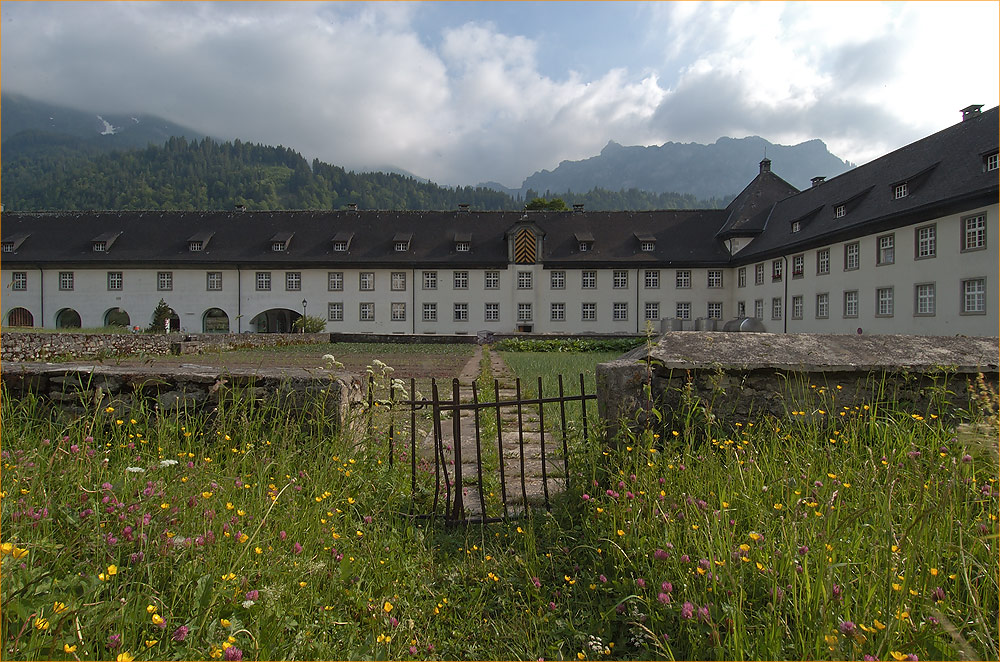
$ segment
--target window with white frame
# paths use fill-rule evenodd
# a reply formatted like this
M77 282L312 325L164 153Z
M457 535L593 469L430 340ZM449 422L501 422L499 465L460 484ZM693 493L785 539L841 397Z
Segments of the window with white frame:
M764 281L765 268L763 263L759 263L755 265L755 285L763 285Z
M802 254L792 256L792 278L802 278L804 275L804 255Z
M723 287L723 270L710 269L707 273L707 286L710 288L719 288Z
M967 251L978 250L986 248L986 214L962 218L963 234L961 251Z
M596 303L587 302L581 304L581 319L584 321L596 321Z
M829 317L829 293L818 293L816 296L816 318L821 319L825 319Z
M206 287L207 291L220 291L223 289L222 282L222 272L206 272Z
M773 297L772 300L772 307L771 316L772 320L778 320L782 319L782 307L783 301L781 297Z
M739 267L737 274L738 278L737 286L740 288L746 287L747 278L746 267Z
M285 272L286 280L285 287L286 291L301 291L301 272Z
M660 274L659 270L644 270L644 285L646 289L657 289L660 285Z
M592 246L592 242L586 241L581 241L578 245L579 252L586 252L590 251Z
M936 313L936 283L920 283L915 286L915 315L920 316L934 316Z
M565 271L559 270L555 270L550 273L550 285L551 289L564 289L565 285L566 275Z
M343 272L328 272L328 291L342 291L344 286L344 276Z
M783 270L783 260L777 259L772 261L772 281L778 282L782 280Z
M273 241L271 247L273 252L284 252L286 249L286 243L282 241Z
M14 242L2 242L1 247L2 245L2 253L14 253Z
M423 271L422 274L423 290L435 290L437 287L437 271Z
M613 321L623 321L628 320L628 303L624 302L615 302L613 305Z
M845 255L844 267L845 271L856 270L860 267L860 246L859 242L852 242L845 245L844 249Z
M172 291L173 287L173 273L168 271L169 272L158 272L157 277L157 291ZM271 276L268 272L268 278Z
M908 184L905 182L895 185L894 190L894 199L900 199L908 196Z
M764 317L764 299L756 299L754 302L754 317L763 321Z
M737 317L746 317L746 301L737 301Z
M343 321L344 317L343 302L328 302L328 321Z
M690 302L677 302L675 306L675 318L682 320L691 320L691 306Z
M455 243L455 252L470 252L471 248L471 243L467 241L459 241Z
M843 218L846 214L846 204L840 204L835 207L834 212L835 218Z
M499 271L486 271L484 274L484 289L499 289Z
M533 316L532 313L532 303L517 303L517 322L527 322L532 321Z
M391 272L390 282L391 290L394 291L406 291L406 284L407 276L406 272Z
M551 321L565 321L565 303L559 302L553 302L550 306L550 317Z
M613 289L628 289L628 271L624 270L615 270L613 273Z
M107 289L110 291L121 291L123 288L123 272L117 271L110 272L107 272Z
M390 311L391 321L397 322L406 321L406 302L392 302L390 306Z
M460 290L468 289L469 275L469 271L455 271L453 275L453 289Z
M858 317L859 303L859 292L856 290L844 291L843 317L848 318L854 318Z
M877 237L877 265L880 266L894 263L894 234L888 234Z
M484 312L484 317L485 321L499 321L499 303L490 303L485 303Z
M394 246L395 252L404 252L408 251L409 247L409 241L395 241Z
M423 303L422 308L422 320L425 322L437 322L437 303Z
M16 271L11 273L11 290L16 291L27 291L27 272Z
M817 275L830 274L830 251L829 247L824 249L821 249L816 252L817 260Z
M468 322L468 303L454 303L453 308L453 321L458 322Z
M917 228L915 232L916 239L915 254L916 259L923 259L936 257L936 225L934 224Z
M196 241L189 241L189 252L202 252L204 244L203 241L199 241L195 240Z
M644 305L644 319L647 321L656 321L660 319L660 311L658 302L646 302Z
M962 291L962 303L961 314L986 314L986 278L975 278L973 279L966 279L961 281Z
M876 317L891 317L894 313L894 287L883 287L881 288L876 288Z
M519 271L517 277L517 289L532 289L533 285L533 274L529 271Z
M655 249L655 242L649 241L644 241L640 243L640 248L642 252L653 252Z
M707 307L707 317L711 319L722 319L723 313L723 306L722 302L708 302Z
M987 172L994 171L998 169L998 152L994 152L984 157L984 167Z
M691 287L691 270L681 269L676 271L675 282L675 287L679 289L687 289Z
M797 233L801 231L801 221L796 220L791 223L791 232L793 233Z
M107 252L107 241L94 241L93 244L93 252Z
M333 250L336 252L347 252L349 243L347 241L339 240L333 242Z
M270 291L271 287L271 272L256 272L255 277L255 289L258 291Z
M581 289L592 289L596 288L596 271L584 270L581 275Z
M791 302L791 318L795 320L799 320L803 319L804 307L804 297L801 295L793 295Z
M363 302L359 304L359 321L366 322L371 322L375 321L375 304L372 302Z
M371 291L375 290L375 272L361 272L359 275L359 291Z

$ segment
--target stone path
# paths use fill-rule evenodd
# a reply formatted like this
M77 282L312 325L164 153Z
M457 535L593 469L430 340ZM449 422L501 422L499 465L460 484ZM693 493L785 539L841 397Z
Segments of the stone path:
M505 514L501 498L505 486L508 515L523 512L525 500L532 506L544 504L545 485L547 481L549 499L564 489L565 475L562 453L562 440L557 421L546 421L544 482L541 446L542 439L537 406L523 405L521 414L523 433L519 436L517 406L501 407L502 446L498 446L496 427L496 409L480 409L480 439L483 455L483 482L486 486L487 517L497 517ZM483 513L477 465L476 424L472 410L462 410L460 419L463 495L463 502L466 518L480 518ZM516 380L498 353L490 352L491 370L500 387L500 401L516 400ZM479 373L484 351L479 346L459 375L461 402L472 402L472 385ZM451 417L443 417L441 426L449 479L455 481L455 451L453 423ZM433 464L434 439L432 430L421 442L419 453ZM451 382L439 383L439 397L450 398ZM480 398L494 402L495 395L492 385L487 394L480 393ZM520 446L522 434L524 450L523 469L524 485L522 490L522 464ZM499 455L502 455L504 480L501 485ZM522 382L522 398L526 388Z

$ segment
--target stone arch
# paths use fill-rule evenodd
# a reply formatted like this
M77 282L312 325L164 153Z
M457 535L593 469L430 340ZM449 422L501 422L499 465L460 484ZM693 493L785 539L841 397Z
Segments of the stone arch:
M33 316L30 311L22 307L17 307L10 310L7 317L7 325L14 327L33 327Z
M204 333L230 333L230 321L226 312L219 308L210 308L203 313L202 324L202 329Z
M261 312L255 316L250 320L250 324L251 330L260 333L292 333L294 330L292 325L301 317L302 313L286 308L273 308Z
M82 321L79 313L71 308L63 308L56 313L56 328L80 328L82 325Z
M104 313L104 326L112 327L112 326L129 328L131 325L131 321L127 312L123 309L119 307L111 308Z

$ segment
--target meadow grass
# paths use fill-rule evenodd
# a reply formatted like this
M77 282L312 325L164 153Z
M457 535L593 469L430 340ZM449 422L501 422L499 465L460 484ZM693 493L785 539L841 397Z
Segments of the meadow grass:
M212 415L101 408L69 420L30 397L13 400L3 393L2 564L0 639L7 659L593 659L903 659L994 658L998 655L996 431L958 435L941 420L921 413L860 407L840 415L764 419L680 434L637 431L608 442L595 436L572 445L573 490L554 499L553 510L505 524L456 528L408 519L409 462L389 464L383 432L332 434L300 414L233 395Z

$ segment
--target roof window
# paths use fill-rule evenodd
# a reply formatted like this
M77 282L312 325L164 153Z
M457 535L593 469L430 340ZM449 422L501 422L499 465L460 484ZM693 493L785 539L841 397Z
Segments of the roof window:
M111 248L116 239L120 236L121 232L106 232L92 239L92 251L101 253L108 252Z
M412 238L412 233L397 233L393 239L394 248L395 252L406 252L410 249L410 245Z
M272 252L285 252L288 250L293 233L289 232L278 232L270 240Z

